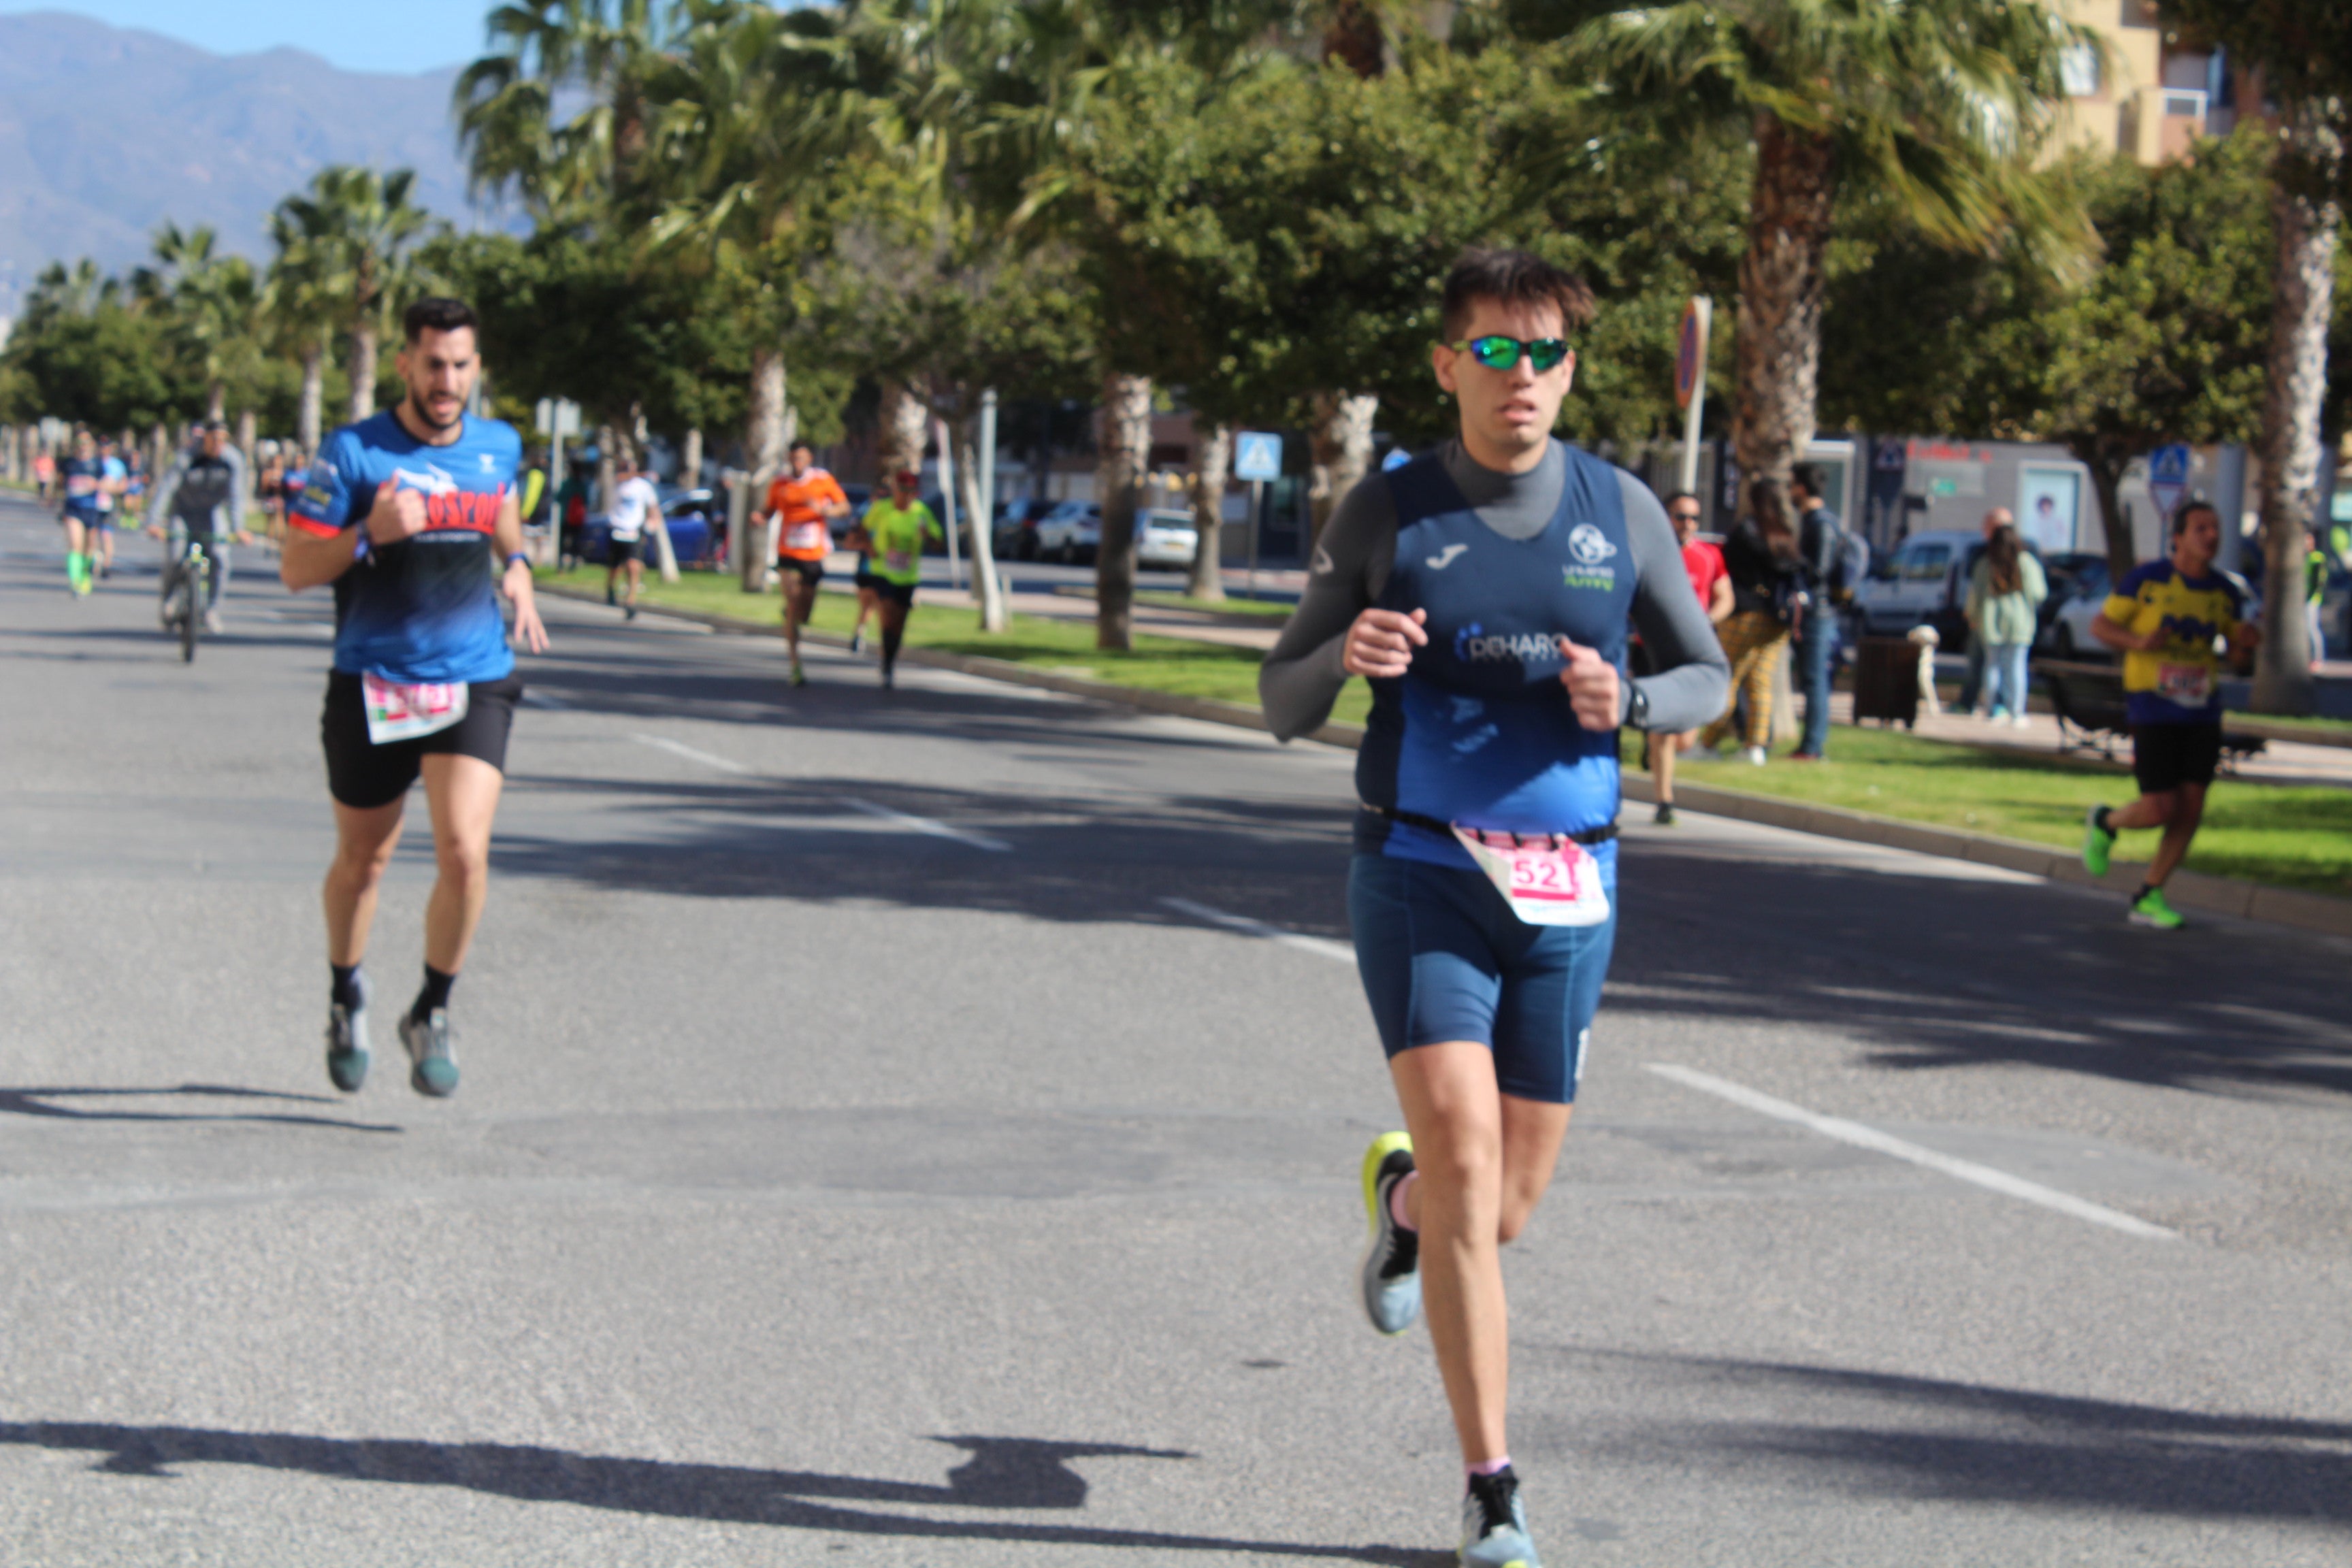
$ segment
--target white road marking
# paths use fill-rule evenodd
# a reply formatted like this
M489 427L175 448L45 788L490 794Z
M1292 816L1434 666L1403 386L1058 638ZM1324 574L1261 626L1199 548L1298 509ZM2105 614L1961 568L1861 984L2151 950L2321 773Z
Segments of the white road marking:
M980 849L995 852L1009 852L1012 847L1007 842L986 835L955 827L936 820L900 812L878 804L856 798L845 798L842 804L850 809L878 819L892 823L907 830L957 841Z
M666 738L640 733L633 733L630 738L636 742L693 762L735 774L750 774L753 770L740 763Z
M520 699L525 705L550 710L562 711L570 710L571 705L562 700L545 692L527 689Z
M1351 945L1286 931L1252 919L1225 912L1189 900L1169 897L1158 900L1164 906L1203 921L1262 940L1267 940L1354 966L1357 958Z
M2179 1233L2126 1214L1985 1165L1947 1155L1852 1121L1822 1115L1794 1104L1704 1072L1674 1064L1652 1062L1644 1065L1654 1073L1774 1119L1802 1126L1827 1137L1925 1167L1958 1180L2144 1239L2179 1240Z

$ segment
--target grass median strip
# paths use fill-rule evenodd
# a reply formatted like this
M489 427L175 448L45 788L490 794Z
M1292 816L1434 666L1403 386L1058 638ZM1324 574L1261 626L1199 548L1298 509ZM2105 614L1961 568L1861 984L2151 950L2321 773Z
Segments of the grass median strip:
M2080 847L2085 813L2093 804L2123 805L2137 793L2128 773L2086 770L1883 730L1841 726L1832 730L1828 762L1793 765L1779 756L1768 766L1684 760L1676 777L1695 783L2069 848ZM2217 780L2187 866L2203 873L2352 897L2352 790L2297 786ZM2119 858L2145 861L2155 851L2155 832L2124 834L2116 850ZM1639 764L1639 739L1628 736L1622 754L1629 770Z
M2129 773L2095 771L1883 730L1841 726L1833 730L1830 762L1807 765L1685 763L1680 775L1691 782L2064 847L2079 847L2084 813L2093 803L2122 804L2136 794ZM908 645L992 658L1121 684L1255 707L1258 653L1249 649L1139 633L1129 653L1097 650L1092 623L1017 616L1004 635L982 635L970 610L919 605L908 627ZM2339 896L2352 896L2352 791L2220 780L2188 865L2200 872ZM677 585L647 581L646 601L772 626L781 608L777 595L744 595L730 577L690 572ZM847 636L855 610L850 595L829 593L819 597L814 626L823 631ZM1343 722L1362 723L1370 704L1364 682L1349 680L1331 717ZM2119 858L2144 860L2154 852L2154 833L2131 833L2118 844ZM602 589L602 568L544 576L566 586ZM1638 765L1639 738L1627 736L1627 766Z
M1005 634L982 634L970 608L924 607L919 600L908 626L908 646L1003 660L1114 683L1255 707L1259 654L1254 649L1138 633L1127 653L1097 649L1093 623L1014 615ZM687 572L675 585L647 578L641 601L773 626L782 612L778 595L745 595L731 576ZM821 594L811 623L814 629L846 637L855 616L854 598L846 594ZM1360 680L1349 681L1331 717L1342 722L1361 723L1369 710L1369 690ZM541 582L602 592L604 569L590 567L562 574L541 573Z

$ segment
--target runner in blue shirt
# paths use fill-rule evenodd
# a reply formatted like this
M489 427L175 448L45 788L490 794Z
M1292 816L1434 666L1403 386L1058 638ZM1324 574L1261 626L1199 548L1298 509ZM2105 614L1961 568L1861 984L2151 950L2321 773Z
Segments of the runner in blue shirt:
M67 563L69 588L76 596L87 596L91 586L91 553L97 542L103 515L101 506L106 480L105 463L94 437L85 428L75 431L73 451L59 466L61 498L60 521L66 531L68 549Z
M371 1058L365 1016L370 990L360 969L381 883L400 836L405 793L422 776L434 822L438 878L426 909L424 988L397 1025L417 1092L446 1097L458 1084L447 1005L485 903L488 846L513 711L522 689L495 594L501 589L514 606L514 635L533 653L547 647L521 533L516 479L522 443L510 425L464 414L480 370L476 314L456 300L428 299L408 308L397 368L407 390L396 407L334 432L308 469L308 484L291 510L280 574L291 591L333 584L338 626L321 727L339 840L324 889L332 984L326 1050L331 1081L347 1092L362 1087Z
M1498 1247L1521 1233L1551 1177L1583 1068L1613 943L1620 726L1673 734L1721 710L1729 672L1662 505L1637 478L1550 437L1577 363L1567 336L1590 322L1593 301L1583 283L1525 252L1472 251L1446 281L1433 371L1459 407L1460 438L1357 484L1336 510L1316 547L1300 605L1262 668L1260 688L1269 728L1284 740L1318 729L1349 675L1368 678L1374 701L1359 757L1349 908L1358 962L1408 1129L1375 1139L1360 1166L1371 1241L1359 1276L1368 1316L1382 1333L1403 1333L1423 1306L1466 1469L1460 1563L1467 1568L1537 1567L1506 1436L1508 1332ZM1629 616L1657 673L1626 679Z

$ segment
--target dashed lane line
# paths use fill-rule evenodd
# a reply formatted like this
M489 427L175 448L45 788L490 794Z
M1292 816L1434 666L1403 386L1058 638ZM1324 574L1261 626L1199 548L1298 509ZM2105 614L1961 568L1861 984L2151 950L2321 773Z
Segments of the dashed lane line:
M1159 900L1160 904L1201 921L1255 938L1273 942L1353 966L1357 957L1351 945L1288 931L1249 918L1230 913L1185 899L1169 897Z
M1013 846L1003 840L931 819L898 811L879 804L853 797L845 797L841 803L853 811L896 825L908 831L954 840L973 847L993 852L1009 852Z
M2179 1233L2113 1209L1982 1164L1948 1155L1846 1119L1826 1116L1734 1082L1674 1063L1645 1063L1651 1072L1774 1119L1807 1128L1821 1135L1933 1170L1952 1178L2142 1239L2179 1240Z
M741 763L667 738L641 733L633 733L630 738L638 742L670 753L683 759L738 775L750 775L754 770Z

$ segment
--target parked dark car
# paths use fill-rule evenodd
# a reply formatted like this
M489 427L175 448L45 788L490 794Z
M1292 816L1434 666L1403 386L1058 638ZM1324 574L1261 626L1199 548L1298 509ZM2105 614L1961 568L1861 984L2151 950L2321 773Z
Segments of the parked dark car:
M1026 497L1011 500L1002 508L995 522L992 537L994 552L1000 559L1032 561L1037 559L1036 524L1061 504L1041 498Z

